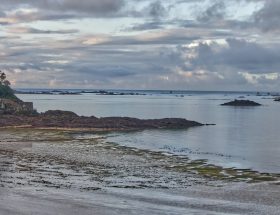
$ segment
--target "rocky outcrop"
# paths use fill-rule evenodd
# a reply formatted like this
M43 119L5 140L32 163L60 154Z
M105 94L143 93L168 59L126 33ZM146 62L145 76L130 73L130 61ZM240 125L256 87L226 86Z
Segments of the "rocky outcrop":
M6 114L11 113L9 114L22 113L31 113L35 112L33 109L33 103L31 102L24 102L18 98L17 97L14 93L13 89L11 88L10 87L10 83L6 78L6 74L0 71L0 114Z
M60 129L95 130L131 130L154 129L174 129L187 128L197 126L202 126L203 124L194 121L190 121L185 119L179 118L150 119L144 120L135 118L125 117L112 117L98 118L93 116L89 117L79 116L72 112L55 110L57 111L48 111L44 113L40 114L32 115L0 115L0 127L20 127L53 129Z
M44 117L48 117L53 118L51 117L60 118L75 118L80 117L75 113L70 111L54 110L49 110L42 114Z
M236 100L229 102L228 102L220 105L225 106L260 106L262 105L253 101L247 100Z
M18 99L19 100L10 99L6 99L0 98L0 109L1 113L31 113L34 111L33 107L33 103L31 102L24 102Z

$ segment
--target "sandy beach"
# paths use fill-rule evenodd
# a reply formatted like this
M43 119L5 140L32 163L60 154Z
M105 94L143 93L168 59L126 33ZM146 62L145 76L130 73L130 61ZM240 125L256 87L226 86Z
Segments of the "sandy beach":
M258 173L238 172L239 176L231 176L221 175L227 170L212 166L209 172L209 166L201 161L193 161L177 156L125 147L106 142L103 133L97 133L89 139L85 139L78 133L32 130L1 130L1 143L0 159L1 163L0 176L0 214L136 214L278 214L280 207L280 189L278 175L265 175Z

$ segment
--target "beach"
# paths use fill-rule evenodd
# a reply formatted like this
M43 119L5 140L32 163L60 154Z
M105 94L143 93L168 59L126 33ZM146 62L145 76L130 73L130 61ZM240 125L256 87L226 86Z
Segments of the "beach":
M238 93L226 95L222 93L192 93L186 92L184 97L175 95L156 93L149 95L146 91L145 95L99 95L95 94L69 95L20 95L25 100L34 102L40 113L46 108L52 110L61 109L75 112L52 111L38 116L45 120L54 119L57 124L66 125L72 122L70 128L52 127L20 126L0 129L0 214L170 214L273 214L279 214L280 180L276 131L278 123L277 116L271 117L271 113L277 113L278 105L269 96L265 97L249 96L263 105L259 107L241 108L224 107L219 104L240 96ZM105 129L104 125L108 127L111 121L104 123L104 120L119 120L124 118L102 118L111 116L130 116L132 121L146 122L133 118L148 119L158 119L166 117L184 118L217 125L174 128L149 127L137 129ZM81 123L78 129L73 122L81 119L75 114L80 114L82 120L94 120L91 124L104 129L83 129ZM126 117L124 123L114 126L124 125L129 128ZM6 116L5 118L15 123L19 122ZM80 102L85 109L77 108ZM148 122L159 122L153 120Z
M279 174L263 174L241 170L228 169L213 165L209 166L204 160L190 160L185 157L173 155L162 152L156 152L129 147L121 146L106 141L106 133L96 133L89 138L82 133L64 131L49 131L18 129L0 130L1 136L1 144L0 159L2 165L0 171L0 214L123 214L278 214L280 198Z

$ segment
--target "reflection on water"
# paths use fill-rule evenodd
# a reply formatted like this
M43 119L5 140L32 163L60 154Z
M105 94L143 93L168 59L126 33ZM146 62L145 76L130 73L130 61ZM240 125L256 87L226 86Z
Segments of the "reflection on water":
M82 115L109 116L127 116L143 118L182 117L192 120L194 120L204 123L214 123L218 125L214 126L202 127L185 130L150 130L139 132L109 134L109 141L115 142L123 145L155 150L161 150L177 154L185 155L195 158L199 158L208 159L210 163L220 164L226 166L242 168L250 168L261 171L280 173L280 143L278 139L278 132L280 125L279 104L270 99L264 99L261 97L251 96L247 98L256 101L265 105L260 107L246 108L238 108L219 106L223 102L240 96L236 94L226 95L222 94L193 94L192 96L178 97L170 95L122 96L103 96L90 94L82 95L70 95L66 96L56 95L20 95L21 98L27 101L33 101L36 108L40 111L45 111L51 109L57 109L70 110Z

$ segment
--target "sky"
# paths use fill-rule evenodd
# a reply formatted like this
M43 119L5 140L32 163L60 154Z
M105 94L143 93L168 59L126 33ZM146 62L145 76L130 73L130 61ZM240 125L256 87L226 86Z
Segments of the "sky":
M14 88L62 88L107 89L130 89L197 90L280 91L280 0L274 0L101 0L1 0L0 9L0 69L6 73Z

